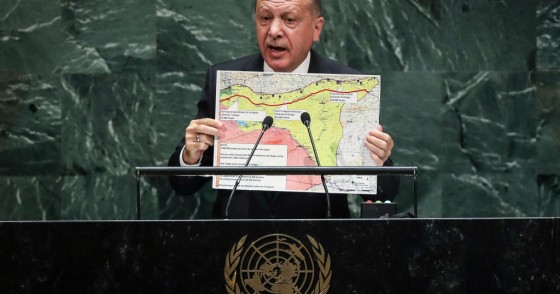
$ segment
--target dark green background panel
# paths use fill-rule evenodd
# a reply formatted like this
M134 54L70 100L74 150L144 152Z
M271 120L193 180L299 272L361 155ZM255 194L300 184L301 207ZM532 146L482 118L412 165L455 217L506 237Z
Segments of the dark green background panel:
M0 2L0 197L0 220L131 219L135 217L135 166L164 166L194 114L208 65L257 52L252 1L163 0L93 1L8 0ZM349 1L323 1L323 14L326 20L321 38L314 48L321 54L349 65L365 73L382 75L381 123L396 143L392 158L398 166L418 166L419 215L424 217L555 216L560 215L560 67L558 56L560 2L551 0L529 1L363 0ZM164 178L144 178L141 184L143 216L149 219L208 219L215 194L208 185L194 196L184 197L174 193ZM398 200L400 211L412 211L412 180L404 177ZM358 215L359 197L352 197L351 210Z

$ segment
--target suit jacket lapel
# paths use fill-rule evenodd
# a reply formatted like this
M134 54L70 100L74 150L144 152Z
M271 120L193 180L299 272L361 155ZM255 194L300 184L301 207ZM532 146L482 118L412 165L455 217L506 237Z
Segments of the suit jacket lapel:
M252 56L254 57L252 58L246 62L241 70L244 71L249 71L262 72L264 67L264 60L261 54L259 53Z
M320 56L316 54L313 50L311 50L310 63L308 71L308 73L320 73L324 72L322 71L321 66L322 64L320 60Z

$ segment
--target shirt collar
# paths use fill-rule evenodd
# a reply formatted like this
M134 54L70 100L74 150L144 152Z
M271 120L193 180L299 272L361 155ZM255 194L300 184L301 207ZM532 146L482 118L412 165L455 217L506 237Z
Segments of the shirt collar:
M310 52L308 52L306 59L293 71L291 72L294 73L308 73L309 69L310 61ZM268 66L268 65L265 60L263 68L264 73L265 72L274 72L274 70Z

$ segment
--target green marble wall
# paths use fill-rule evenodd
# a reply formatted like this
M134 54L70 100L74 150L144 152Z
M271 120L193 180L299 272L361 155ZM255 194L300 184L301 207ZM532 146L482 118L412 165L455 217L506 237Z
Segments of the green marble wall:
M243 56L257 51L252 18L253 1L152 0L96 1L60 0L2 0L0 4L0 220L131 219L135 217L135 166L164 165L194 114L208 64ZM419 215L426 217L483 217L560 216L560 1L505 1L337 0L323 2L323 13L327 21L317 51L369 74L381 74L383 78L381 122L396 142L393 159L398 165L419 167ZM208 218L213 196L209 186L194 197L182 197L174 194L164 178L146 178L142 184L143 216L152 219ZM404 178L398 199L401 210L411 210L411 178Z

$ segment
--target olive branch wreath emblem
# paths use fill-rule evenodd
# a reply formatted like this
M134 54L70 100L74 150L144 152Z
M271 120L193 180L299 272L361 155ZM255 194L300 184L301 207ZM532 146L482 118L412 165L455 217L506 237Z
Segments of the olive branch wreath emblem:
M313 292L315 294L326 294L330 287L330 283L332 276L330 256L325 252L324 247L311 236L307 235L307 237L312 246L314 255L319 268L318 279ZM226 289L229 294L241 294L241 290L237 282L237 269L240 263L241 254L244 249L244 245L248 235L245 235L236 243L232 247L226 257L224 272L224 276L226 283Z

